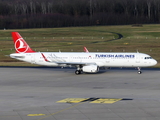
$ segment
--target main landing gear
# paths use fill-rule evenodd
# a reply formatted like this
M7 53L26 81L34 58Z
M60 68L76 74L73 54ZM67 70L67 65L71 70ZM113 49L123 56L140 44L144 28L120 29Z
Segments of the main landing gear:
M137 73L140 74L142 74L140 67L137 67L138 71Z
M76 70L75 73L77 75L82 74L83 71L81 70Z
M82 74L83 72L82 67L84 66L80 65L77 67L77 70L75 72L76 75Z

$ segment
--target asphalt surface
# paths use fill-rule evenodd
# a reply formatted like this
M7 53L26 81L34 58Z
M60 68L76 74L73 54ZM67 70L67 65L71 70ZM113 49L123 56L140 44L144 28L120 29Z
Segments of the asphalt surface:
M74 69L65 68L63 69L59 68L35 67L0 67L0 120L83 120L149 120L160 120L160 70L148 68L142 69L143 74L137 74L137 70L133 69L119 69L119 68L107 70L102 70L96 74L88 74L74 75Z

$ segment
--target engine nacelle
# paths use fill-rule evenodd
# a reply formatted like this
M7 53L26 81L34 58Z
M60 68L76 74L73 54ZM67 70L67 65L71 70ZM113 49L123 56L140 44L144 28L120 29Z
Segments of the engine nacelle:
M83 66L82 70L84 71L82 72L95 73L99 71L99 67L96 65L90 65L86 66Z

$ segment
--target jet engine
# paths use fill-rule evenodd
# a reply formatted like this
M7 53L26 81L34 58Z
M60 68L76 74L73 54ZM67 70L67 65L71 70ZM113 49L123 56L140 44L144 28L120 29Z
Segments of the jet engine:
M95 73L99 71L99 67L96 65L90 65L86 66L83 66L82 70L84 71L82 72Z

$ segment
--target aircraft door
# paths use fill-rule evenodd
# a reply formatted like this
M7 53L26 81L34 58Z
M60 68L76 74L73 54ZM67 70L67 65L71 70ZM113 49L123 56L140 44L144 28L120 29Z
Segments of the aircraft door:
M106 63L110 63L111 59L110 61L110 58L106 58L105 61Z
M138 54L136 57L136 63L140 63L140 56Z
M35 54L31 54L31 63L35 63Z

